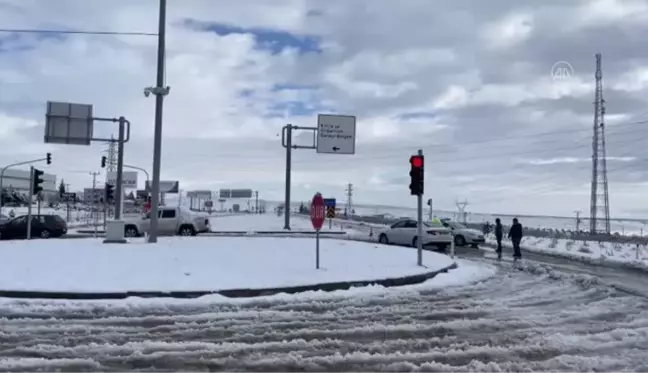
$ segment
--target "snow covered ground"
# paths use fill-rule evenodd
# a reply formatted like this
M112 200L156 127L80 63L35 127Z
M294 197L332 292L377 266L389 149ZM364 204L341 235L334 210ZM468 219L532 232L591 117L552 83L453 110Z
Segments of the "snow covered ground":
M120 301L44 301L0 300L0 371L13 371L332 371L463 371L486 372L515 371L646 371L646 326L648 322L648 301L584 279L535 267L512 270L501 264L498 271L468 270L462 285L470 281L471 286L452 286L458 282L440 276L424 284L398 289L367 288L326 294L312 293L232 300L211 296L195 300L131 299ZM468 268L475 262L459 261L460 268L448 274Z
M374 280L412 275L439 270L450 266L453 262L448 256L428 252L424 252L424 268L416 266L416 251L362 242L326 239L320 240L320 257L321 269L315 270L315 238L217 237L170 237L160 239L159 244L151 245L139 238L128 244L103 244L100 239L9 241L0 246L0 290L15 290L89 292L158 291L207 291L250 288L271 288L343 281Z
M648 248L643 245L601 242L583 241L577 241L565 239L535 238L537 237L524 237L521 243L521 248L533 252L562 256L567 258L587 261L592 262L613 262L626 264L634 267L648 270ZM506 249L512 250L511 241L505 239L502 244ZM488 244L497 245L493 235L488 235L487 240Z

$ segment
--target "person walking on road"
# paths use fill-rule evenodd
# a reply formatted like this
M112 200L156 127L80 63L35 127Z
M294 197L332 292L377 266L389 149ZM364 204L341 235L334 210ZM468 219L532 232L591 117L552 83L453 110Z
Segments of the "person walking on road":
M494 231L497 243L497 249L496 249L498 261L502 256L502 245L503 231L503 227L501 224L501 220L498 218L496 218L495 223Z
M521 259L521 253L520 246L521 240L523 236L523 226L519 223L517 218L512 219L512 225L507 236L511 239L514 251L513 256L515 260Z

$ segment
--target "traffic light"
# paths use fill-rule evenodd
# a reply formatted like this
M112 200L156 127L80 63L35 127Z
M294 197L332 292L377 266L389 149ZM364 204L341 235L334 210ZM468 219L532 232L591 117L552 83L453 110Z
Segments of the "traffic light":
M107 203L111 203L114 199L114 186L111 184L106 183L105 186L105 200Z
M43 189L41 185L43 183L44 179L43 180L44 171L33 168L32 181L33 185L32 193L35 194L41 193Z
M51 157L51 153L47 152L49 153L46 153L46 161L48 165L50 165L52 160Z
M424 157L421 155L415 155L410 157L410 163L411 167L410 176L411 181L409 186L411 195L415 195L419 196L424 194Z
M106 156L102 156L101 159L101 168L105 168L107 160Z

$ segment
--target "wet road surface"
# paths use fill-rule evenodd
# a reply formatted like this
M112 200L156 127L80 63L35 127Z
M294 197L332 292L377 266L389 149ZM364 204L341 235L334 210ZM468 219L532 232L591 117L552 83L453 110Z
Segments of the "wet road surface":
M126 370L329 371L490 371L554 370L569 371L648 371L648 300L614 288L587 274L568 275L547 265L528 263L519 268L503 261L496 276L478 284L441 290L420 288L377 291L368 294L283 297L225 303L221 300L197 300L187 303L157 300L150 302L52 302L0 301L0 371L122 371Z

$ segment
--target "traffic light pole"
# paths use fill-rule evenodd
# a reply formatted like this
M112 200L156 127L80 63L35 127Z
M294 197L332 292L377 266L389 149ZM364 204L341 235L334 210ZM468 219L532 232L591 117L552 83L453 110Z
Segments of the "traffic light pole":
M31 239L31 229L32 223L31 225L32 217L32 205L34 178L34 167L30 165L30 178L28 200L27 226L26 239L29 240Z
M115 192L116 192L115 205L115 212L114 219L119 220L121 219L123 203L123 179L124 157L124 146L125 128L127 120L123 116L119 118L119 132L118 149L117 170Z
M421 192L417 196L417 238L418 236L417 243L417 265L422 267L423 263L423 259L422 258L423 254L422 249L423 251L423 196ZM418 153L419 156L423 156L423 150L419 148Z

